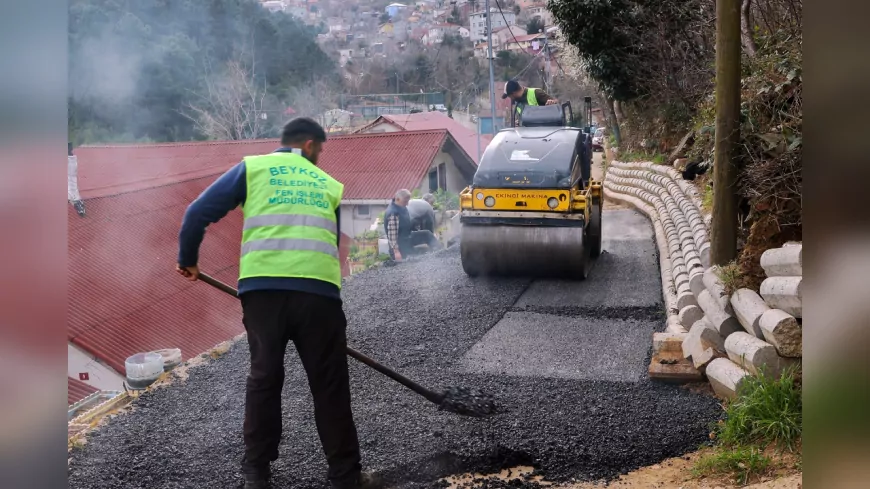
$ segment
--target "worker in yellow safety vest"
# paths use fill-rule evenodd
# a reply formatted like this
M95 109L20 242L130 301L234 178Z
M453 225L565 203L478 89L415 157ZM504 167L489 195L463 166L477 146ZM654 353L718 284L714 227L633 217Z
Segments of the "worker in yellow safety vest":
M372 476L361 472L359 443L352 413L346 350L346 321L340 296L341 274L339 255L339 219L343 185L316 165L327 135L321 126L309 118L296 118L287 123L283 129L280 148L271 154L247 157L216 180L187 208L180 231L177 271L190 280L197 280L199 248L208 225L217 222L237 206L242 208L243 217L238 286L251 358L250 372L247 378L243 434L245 450L241 466L246 489L269 488L270 464L277 459L282 429L281 393L284 381L284 359L288 342L293 341L306 374L313 397L316 426L328 463L328 479L334 489L375 487L377 483Z
M524 87L514 80L510 80L505 85L504 92L502 95L502 99L510 98L516 105L515 109L517 114L516 123L519 124L524 106L533 106L558 104L558 101L540 89Z

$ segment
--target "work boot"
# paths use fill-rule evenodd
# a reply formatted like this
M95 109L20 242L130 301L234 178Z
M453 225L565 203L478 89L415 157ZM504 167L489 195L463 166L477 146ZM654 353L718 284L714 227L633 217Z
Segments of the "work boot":
M244 489L269 489L271 486L269 482L269 476L261 474L244 474Z
M331 484L332 489L381 489L383 486L383 479L376 475L371 473L361 473L352 480L345 482L341 482L333 481Z

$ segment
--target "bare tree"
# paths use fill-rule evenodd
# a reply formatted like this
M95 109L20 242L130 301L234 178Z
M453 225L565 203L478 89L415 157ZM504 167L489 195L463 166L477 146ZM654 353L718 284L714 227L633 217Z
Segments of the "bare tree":
M331 85L322 80L316 80L311 84L293 89L289 96L290 104L295 112L295 116L309 117L315 120L327 131L349 125L349 113L340 110L338 106L338 95Z
M262 84L255 79L253 62L249 69L241 59L228 61L220 72L213 71L209 63L206 67L205 87L203 92L195 93L197 101L188 103L183 115L193 121L199 131L210 139L229 140L254 139L266 136L268 129L267 119L264 105L267 97L265 80Z
M755 55L757 51L757 44L754 37L754 24L752 14L752 0L742 0L741 9L741 30L743 41L743 46L747 54L751 56Z
M621 132L620 127L621 115L616 103L612 98L605 97L588 74L583 61L579 55L576 48L559 38L562 49L558 59L564 75L575 83L579 90L583 92L585 96L591 96L597 106L606 109L603 114L618 144L621 142Z

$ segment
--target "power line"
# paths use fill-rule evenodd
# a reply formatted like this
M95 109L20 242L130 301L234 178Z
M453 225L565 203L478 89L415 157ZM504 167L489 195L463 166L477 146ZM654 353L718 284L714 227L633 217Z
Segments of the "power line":
M495 2L501 16L502 17L506 27L510 33L518 47L519 47L519 43L514 34L504 15L502 8L498 1L499 0L495 0Z
M541 51L534 56L533 57L523 70L522 70L513 78L518 78L521 76L530 68L537 58L541 56L542 55Z
M509 25L507 21L502 8L498 0L495 0L498 9L508 30L517 46L520 47L520 44ZM541 51L533 57L531 62L521 71L513 78L517 79L525 73L531 65L541 54ZM543 31L544 36L546 37L546 26L544 26ZM549 49L546 50L549 52Z

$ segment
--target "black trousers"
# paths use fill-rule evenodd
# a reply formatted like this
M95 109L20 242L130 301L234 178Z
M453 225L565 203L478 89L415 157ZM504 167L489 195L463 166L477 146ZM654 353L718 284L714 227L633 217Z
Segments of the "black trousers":
M242 472L250 474L269 474L269 463L277 459L282 432L281 394L285 376L284 365L285 351L289 341L293 341L307 375L314 403L314 413L317 430L327 459L329 480L338 483L356 478L361 470L357 433L352 414L346 348L346 320L340 300L303 292L274 290L249 291L241 295L244 327L247 331L251 357L251 370L247 379L244 427L245 455L242 462Z

